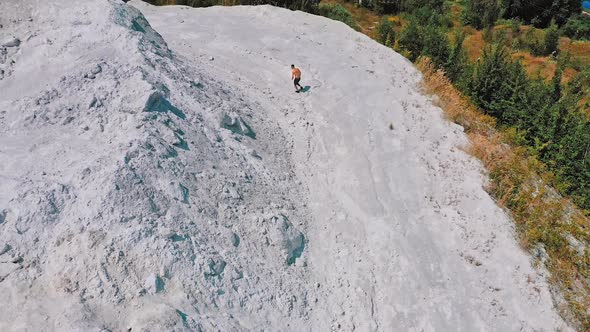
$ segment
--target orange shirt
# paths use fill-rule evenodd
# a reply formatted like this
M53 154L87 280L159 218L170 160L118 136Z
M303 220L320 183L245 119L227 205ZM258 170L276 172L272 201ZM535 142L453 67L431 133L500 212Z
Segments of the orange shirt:
M295 78L301 78L301 71L297 68L293 68L292 71L292 76Z

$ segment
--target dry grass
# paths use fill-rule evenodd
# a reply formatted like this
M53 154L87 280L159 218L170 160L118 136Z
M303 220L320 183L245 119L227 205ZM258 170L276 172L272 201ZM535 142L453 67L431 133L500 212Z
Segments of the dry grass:
M463 45L466 51L468 57L470 61L475 62L479 58L480 58L487 43L485 41L483 37L483 32L474 29L470 27L466 27L463 31L467 34Z
M437 71L428 59L421 59L417 65L424 75L423 85L426 92L438 96L439 104L449 119L463 126L472 143L468 151L481 160L490 174L491 181L487 190L496 199L499 204L508 210L516 223L520 242L524 248L533 251L542 247L546 252L548 257L545 265L551 273L551 283L559 288L568 306L559 307L564 316L569 316L579 330L590 330L590 282L590 249L579 253L568 239L573 238L584 244L590 243L590 220L577 210L571 202L557 195L549 185L553 183L553 175L545 170L545 166L524 148L513 144L517 134L514 130L496 131L494 123L494 119L483 114L448 81L443 72Z
M512 58L515 60L520 59L527 74L531 77L540 77L549 82L553 77L557 68L557 64L556 60L549 57L538 57L531 55L529 52L520 51L512 53ZM563 72L561 83L566 84L570 82L580 71L570 67L566 67Z
M391 22L395 23L394 26L397 32L399 32L409 24L409 21L400 16L390 16L389 19Z
M457 2L456 2L451 5L450 9L451 13L451 17L453 24L454 27L459 27L462 25L461 22L461 16L463 8L461 4Z
M579 61L580 65L585 66L590 66L590 41L573 41L566 37L560 38L560 45L559 47L562 52L568 52L575 61Z
M562 75L562 84L566 84L570 82L579 72L576 70L572 68L568 67L569 68L565 68Z
M522 63L525 70L530 77L539 77L539 76L548 81L552 78L554 74L557 67L557 63L549 57L539 57L531 55L529 52L519 51L512 54L512 58L515 60L520 59Z
M560 49L562 53L569 53L571 58L572 66L574 66L578 69L582 69L590 67L590 41L574 41L563 36L560 40ZM582 109L584 109L586 114L590 117L590 87L587 87L585 96L581 100L579 104ZM569 67L564 72L564 82L569 82L579 71L573 68Z
M547 81L552 79L557 67L557 62L553 58L546 56L534 56L529 52L520 50L513 53L512 58L521 60L525 70L530 77L541 77ZM482 56L483 50L489 44L484 40L483 33L470 27L462 28L466 35L464 45L468 58L472 63ZM590 65L590 42L580 41L573 42L567 38L562 38L560 42L560 50L563 52L569 52L572 58L582 66ZM514 37L512 31L506 26L499 25L494 28L495 32L504 31L506 36L506 44L510 45ZM562 78L562 83L568 83L579 71L571 67L567 67L564 71ZM523 25L521 33L524 33L532 28ZM447 34L451 42L454 38L454 32L452 31ZM535 33L543 33L540 30Z
M438 104L444 110L448 119L464 127L467 132L473 132L488 135L495 130L495 119L478 111L470 102L467 98L460 93L444 75L443 71L435 71L432 63L428 60L423 58L417 63L417 67L424 73L424 86L427 93L436 95L438 98Z

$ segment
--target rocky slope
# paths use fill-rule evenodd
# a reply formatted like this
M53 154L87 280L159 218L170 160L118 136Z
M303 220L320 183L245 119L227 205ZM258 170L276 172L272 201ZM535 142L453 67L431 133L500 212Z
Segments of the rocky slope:
M1 40L0 69L0 290L4 305L0 313L0 331L137 331L200 330L207 331L396 330L552 330L566 327L554 311L543 273L532 268L530 258L517 247L509 220L482 189L484 179L480 165L458 148L467 142L460 128L444 121L429 99L419 92L419 73L401 57L339 23L305 14L269 7L190 9L183 7L155 8L140 2L80 1L65 4L59 1L11 0L0 3ZM288 64L301 64L309 93L297 95L291 92Z

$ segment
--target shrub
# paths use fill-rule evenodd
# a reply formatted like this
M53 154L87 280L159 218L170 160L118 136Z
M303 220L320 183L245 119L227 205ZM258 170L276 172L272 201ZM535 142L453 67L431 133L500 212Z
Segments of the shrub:
M590 17L586 15L578 15L569 19L566 24L562 27L564 35L569 37L573 39L590 39Z
M544 41L544 50L543 55L549 55L553 53L558 51L559 41L559 31L556 25L552 24L550 27L546 32L545 38Z
M489 27L486 27L483 31L482 37L485 42L488 43L493 43L494 39L494 32L493 28Z
M433 11L440 13L443 11L444 0L405 0L400 2L403 4L400 6L402 10L406 11L410 13L415 13L415 11L420 9L427 8Z
M464 25L470 25L477 29L488 28L493 27L499 16L499 8L496 0L467 0L466 5L462 14L462 20Z
M444 15L437 11L429 7L423 7L415 9L412 13L412 16L416 18L422 25L435 25L440 27L449 26L448 21L450 21L449 16Z
M520 34L521 30L521 21L517 18L511 20L510 21L509 25L512 32L513 36Z
M359 29L354 20L351 13L347 11L344 7L339 4L326 3L322 3L317 7L318 14L334 20L340 21L346 24L355 30Z
M388 47L392 47L394 45L395 41L394 33L395 32L391 31L387 34L386 40L384 44L384 45Z
M383 44L385 44L389 35L393 40L389 40L392 45L395 41L395 36L394 25L392 21L390 20L388 16L383 16L385 17L382 17L377 27L377 37L379 42Z
M541 28L547 27L554 20L557 25L561 26L566 23L569 17L580 12L581 8L580 0L529 0L525 1L519 0L502 0L502 10L504 18L518 18L523 19L526 23L530 23Z
M556 25L553 25L545 31L531 28L525 34L525 35L518 38L513 43L514 48L519 49L527 49L535 56L546 56L558 51L560 32Z
M465 34L459 31L455 37L455 41L450 51L448 59L444 66L445 73L450 80L455 83L459 81L465 70L467 62L467 56L465 51L463 47L463 43L465 39Z
M493 115L498 115L492 110L491 103L498 99L496 97L502 87L504 81L509 71L509 56L507 50L503 47L499 45L493 45L485 48L481 59L477 62L473 78L473 84L470 93L476 105L482 108Z
M425 28L424 33L424 45L421 54L430 57L435 64L436 64L438 68L442 68L448 61L450 52L449 47L449 43L448 39L446 35L442 29L434 25L430 25Z
M416 11L416 15L407 15L409 22L405 29L400 34L399 38L396 43L402 51L405 51L411 61L415 61L419 56L424 55L432 59L438 68L442 68L447 62L450 54L449 43L445 29L439 25L440 19L443 16L430 10L421 10Z
M544 40L540 30L531 28L523 35L517 38L518 41L514 43L515 48L525 50L529 50L533 56L540 56L544 54L545 50L544 44Z
M406 27L401 33L399 39L399 45L402 49L407 51L409 56L408 57L411 61L415 61L421 54L424 47L424 40L420 26L415 18L411 17L409 23Z

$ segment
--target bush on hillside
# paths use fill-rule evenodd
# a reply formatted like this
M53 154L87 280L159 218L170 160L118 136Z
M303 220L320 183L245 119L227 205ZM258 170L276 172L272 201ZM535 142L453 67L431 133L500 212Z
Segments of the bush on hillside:
M510 56L507 49L503 45L495 44L496 45L486 47L481 58L476 65L471 85L470 94L475 104L481 108L488 114L498 118L502 118L502 113L505 109L504 101L509 100L510 87L506 84L510 82L510 76L515 73L511 65Z
M406 12L411 14L415 14L415 11L423 8L427 8L440 14L444 12L444 0L397 0L384 2L375 0L368 0L363 2L363 6L370 8L381 14L390 13L395 13Z
M440 12L429 7L423 7L417 9L413 11L411 15L415 18L423 25L434 25L443 28L448 27L452 27L452 20L448 14L444 14Z
M548 84L542 78L532 79L528 77L520 62L512 60L508 51L501 43L486 48L481 59L476 64L468 83L462 86L473 102L488 114L496 118L501 126L514 128L523 133L521 143L529 146L530 150L556 174L558 188L564 195L570 195L579 206L586 210L590 210L590 121L579 104L580 99L587 93L586 87L590 82L590 74L582 72L564 89L561 84L561 67L558 68L552 81Z
M529 0L525 1L521 0L502 0L501 8L504 18L520 18L526 22L541 28L547 27L554 20L557 25L561 26L566 23L569 17L575 14L580 13L581 9L581 0Z
M562 28L564 35L569 37L573 39L583 39L590 40L590 16L586 15L576 15L568 20L566 24Z
M385 16L381 18L377 27L377 37L379 42L383 44L386 44L388 37L390 38L390 43L392 44L388 46L392 46L395 41L395 35L394 24L390 19L388 16Z
M522 22L517 18L513 19L512 18L509 22L510 29L513 35L518 35L519 33L520 35Z
M421 53L422 55L430 57L434 63L438 68L442 68L446 65L449 58L450 49L449 48L449 42L447 37L444 31L440 28L434 25L428 25L424 30L424 46Z
M477 29L488 28L493 27L499 16L499 7L496 0L466 0L466 4L461 18L464 25L470 25Z
M317 8L318 14L334 20L340 21L346 24L355 30L359 29L354 20L351 13L344 8L344 7L339 4L325 3L321 3Z
M411 61L415 61L421 54L424 47L424 40L422 31L420 26L415 18L411 18L408 24L405 29L401 33L399 39L399 47L408 52L408 57Z
M412 13L418 10L423 8L427 8L434 11L438 13L442 13L444 4L444 0L404 0L399 2L401 2L400 9L407 12Z
M556 55L559 50L559 45L560 31L555 24L544 31L543 30L531 28L525 34L520 36L513 40L512 48L529 51L533 56L541 56Z
M543 31L531 28L525 34L522 39L522 44L525 50L529 50L533 56L539 56L543 55L544 51L544 40L542 36L542 32Z
M543 55L548 55L556 53L558 51L560 34L558 29L556 25L553 24L547 29L544 40Z
M426 20L422 18L412 15L408 15L409 23L401 33L398 42L399 47L408 53L408 57L411 61L415 61L420 55L429 56L438 68L443 68L447 62L450 54L449 43L445 29L438 26L439 19L437 18L438 14L435 14ZM421 23L426 21L426 24Z
M463 47L463 43L465 39L465 34L461 31L456 34L454 44L451 46L448 59L444 66L444 70L447 76L453 83L457 83L461 78L465 72L466 67L468 60L466 52Z

